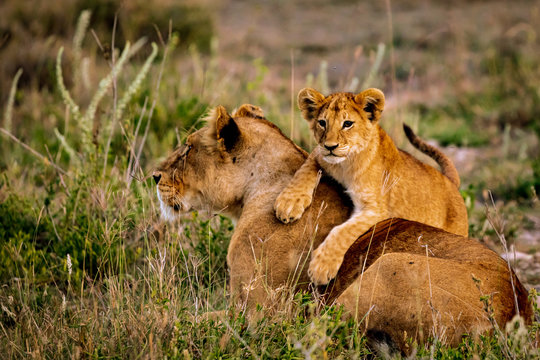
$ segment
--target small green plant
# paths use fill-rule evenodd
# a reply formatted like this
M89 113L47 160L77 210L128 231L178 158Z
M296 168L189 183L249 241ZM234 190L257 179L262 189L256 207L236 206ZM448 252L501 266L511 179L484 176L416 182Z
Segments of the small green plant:
M189 247L184 252L184 256L189 257L198 265L192 268L192 273L197 270L198 274L193 283L196 288L212 288L216 283L221 285L225 283L227 271L225 265L229 241L233 231L233 226L230 220L220 215L206 220L202 220L197 212L193 212L190 221L186 225L184 232Z
M476 194L478 191L477 187L470 183L466 189L459 190L464 200L469 216L470 216L474 209L475 208Z

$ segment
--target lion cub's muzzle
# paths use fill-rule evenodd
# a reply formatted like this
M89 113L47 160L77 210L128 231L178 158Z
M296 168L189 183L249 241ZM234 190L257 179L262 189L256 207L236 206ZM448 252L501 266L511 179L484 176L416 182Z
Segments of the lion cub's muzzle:
M326 143L322 147L321 153L323 160L329 163L334 164L342 162L346 158L348 147L346 146L339 146L339 144L331 144Z

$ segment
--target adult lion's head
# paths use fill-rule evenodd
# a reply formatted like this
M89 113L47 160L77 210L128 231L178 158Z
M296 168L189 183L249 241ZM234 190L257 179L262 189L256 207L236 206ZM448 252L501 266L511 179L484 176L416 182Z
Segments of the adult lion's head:
M265 157L275 155L280 149L279 143L285 141L290 143L280 148L291 148L290 140L283 136L277 127L265 120L261 109L253 105L246 104L230 115L222 105L212 109L206 119L207 126L189 135L184 144L180 145L168 158L161 163L152 175L157 184L157 192L163 217L170 220L175 219L180 213L192 210L204 210L224 213L236 219L242 207L241 201L250 187L257 188L256 184L264 179L264 172L270 170L266 167L262 168L261 163L269 164ZM295 173L293 168L290 172Z
M347 157L348 153L361 151L368 147L371 140L374 136L378 136L378 122L384 107L385 100L383 92L374 88L365 90L358 94L346 93L338 93L326 96L311 88L305 88L298 93L298 103L304 119L308 122L321 151L324 160L330 163L339 163Z

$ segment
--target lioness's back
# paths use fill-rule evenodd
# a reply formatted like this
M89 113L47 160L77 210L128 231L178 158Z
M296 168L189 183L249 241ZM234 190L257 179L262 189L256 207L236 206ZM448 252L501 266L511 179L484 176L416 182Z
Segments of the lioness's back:
M527 291L504 260L494 252L474 239L468 239L427 225L401 219L388 219L377 224L357 240L346 253L344 261L334 282L329 285L328 302L335 299L349 309L355 309L352 314L361 318L369 314L365 319L371 329L382 329L404 348L407 344L404 332L422 342L433 332L442 331L446 342L457 345L464 333L474 334L494 329L488 318L488 314L500 326L511 320L518 313L530 324L533 314ZM490 294L491 315L486 312L481 297ZM418 333L419 321L431 331L423 334Z

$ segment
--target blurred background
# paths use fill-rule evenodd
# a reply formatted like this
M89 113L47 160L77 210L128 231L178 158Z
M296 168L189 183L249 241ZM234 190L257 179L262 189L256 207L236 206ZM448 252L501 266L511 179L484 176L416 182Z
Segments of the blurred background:
M530 287L540 287L540 207L537 194L540 189L540 3L530 0L503 1L499 0L456 1L428 0L383 1L261 0L141 1L100 0L8 1L0 2L0 104L2 111L0 142L0 279L7 284L15 278L51 285L51 276L60 290L77 275L81 287L88 275L94 281L108 274L129 273L150 254L156 255L161 241L185 239L185 226L174 235L164 235L154 196L154 185L147 179L154 166L201 123L200 119L210 107L223 104L231 111L245 102L261 106L269 119L308 151L315 145L296 107L296 93L309 85L327 94L337 91L360 91L371 86L384 90L388 101L381 124L400 146L425 161L431 161L408 145L400 124L406 121L421 136L439 147L453 159L463 180L461 188L470 215L470 234L513 261L522 280ZM193 214L192 223L217 228L214 241L225 249L205 248L199 259L214 258L222 271L230 226L226 220L202 220ZM67 272L67 254L75 270Z

